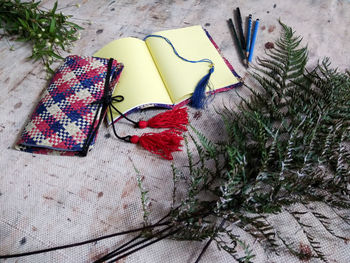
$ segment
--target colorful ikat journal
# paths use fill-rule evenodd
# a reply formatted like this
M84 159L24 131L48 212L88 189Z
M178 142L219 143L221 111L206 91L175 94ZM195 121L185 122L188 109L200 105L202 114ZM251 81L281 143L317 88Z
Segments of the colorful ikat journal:
M27 124L24 129L20 139L15 147L20 150L35 153L65 155L76 155L85 156L92 147L95 142L99 127L106 113L108 101L123 69L123 65L112 59L93 57L82 57L74 55L67 57L54 75L48 87L43 93L40 100Z

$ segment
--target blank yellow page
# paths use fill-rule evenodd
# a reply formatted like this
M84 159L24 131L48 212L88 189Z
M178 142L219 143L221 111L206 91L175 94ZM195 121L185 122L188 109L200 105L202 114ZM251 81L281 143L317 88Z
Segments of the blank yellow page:
M106 58L114 58L119 62L124 64L124 68L122 72L118 83L114 91L113 95L120 95L124 96L124 101L113 105L123 113L125 113L134 108L146 104L156 103L167 104L172 104L172 102L155 65L144 41L134 38L124 38L113 41L94 54L94 56ZM113 111L113 115L114 119L120 116L117 112Z
M197 84L202 77L209 72L209 63L194 63L185 62L175 55L170 45L165 40L160 38L151 37L145 40L148 47L172 99L175 104L191 96ZM198 60L208 58L214 62L215 69L210 79L210 83L213 89L217 89L238 83L238 79L233 74L207 36L201 26L194 26L185 28L163 31L154 34L168 38L182 57L191 60Z

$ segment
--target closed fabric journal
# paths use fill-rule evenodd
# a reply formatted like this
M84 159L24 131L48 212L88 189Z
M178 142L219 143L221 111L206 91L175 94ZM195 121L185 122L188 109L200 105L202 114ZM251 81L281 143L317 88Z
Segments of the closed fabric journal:
M105 115L107 107L106 102L110 97L122 71L123 65L112 59L93 57L82 57L73 55L65 58L64 62L55 73L48 87L43 93L33 113L25 127L19 140L15 147L17 149L33 153L68 155L76 155L85 156L95 143L98 129Z

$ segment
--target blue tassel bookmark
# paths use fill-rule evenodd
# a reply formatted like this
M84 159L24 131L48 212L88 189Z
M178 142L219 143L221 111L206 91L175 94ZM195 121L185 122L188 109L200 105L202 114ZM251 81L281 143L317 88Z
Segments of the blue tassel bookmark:
M214 71L214 66L212 65L209 71L209 73L204 76L198 83L190 100L190 105L195 108L198 109L200 109L204 107L206 99L205 98L205 92L206 86L207 86L211 75Z
M214 64L210 59L204 58L206 59L196 60L189 60L179 55L177 51L169 39L163 36L159 35L155 35L151 34L152 35L148 35L143 39L144 41L148 38L153 37L157 37L162 39L166 41L172 48L176 56L183 60L187 62L194 63L198 63L205 62L210 64L210 66L209 73L204 76L198 83L194 90L192 97L190 99L190 105L196 109L200 109L204 107L206 100L205 94L206 86L208 85L211 74L214 72Z

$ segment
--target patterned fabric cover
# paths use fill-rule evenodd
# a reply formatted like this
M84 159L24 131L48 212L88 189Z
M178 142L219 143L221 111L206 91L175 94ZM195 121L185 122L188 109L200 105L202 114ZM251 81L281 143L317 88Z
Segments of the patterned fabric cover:
M109 90L105 91L105 82L107 74L108 64L109 59L93 57L82 57L73 55L67 57L54 75L49 86L44 92L38 104L24 130L15 148L24 151L34 153L68 155L86 155L87 151L92 148L98 131L94 132L100 121L101 114L105 114L102 110L102 104L98 102L106 92L110 95L119 78L123 65L114 60L111 69Z

